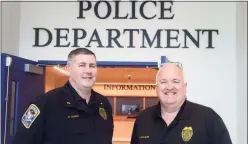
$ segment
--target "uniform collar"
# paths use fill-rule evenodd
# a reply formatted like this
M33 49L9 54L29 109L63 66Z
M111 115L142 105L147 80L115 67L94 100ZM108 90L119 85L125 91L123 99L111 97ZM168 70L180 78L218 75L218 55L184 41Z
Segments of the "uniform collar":
M72 86L68 80L67 83L66 82L65 87L67 87L70 91L72 94L74 100L77 101L85 101L86 103L86 100L82 98ZM94 95L94 91L92 90L91 89L91 94L89 102L96 100L95 99Z
M180 120L189 119L192 112L193 112L192 109L191 102L190 102L187 100L185 100L180 109L175 119L178 120ZM161 108L160 101L155 107L153 114L153 118L158 119L158 118L162 118L161 113Z
M72 86L69 81L67 81L64 86L67 90L69 92L68 95L67 94L65 101L66 99L66 104L69 106L78 102L82 102L86 105L87 105L86 102L86 100L82 98ZM96 103L95 92L94 90L91 90L91 94L90 99L88 105L91 105Z

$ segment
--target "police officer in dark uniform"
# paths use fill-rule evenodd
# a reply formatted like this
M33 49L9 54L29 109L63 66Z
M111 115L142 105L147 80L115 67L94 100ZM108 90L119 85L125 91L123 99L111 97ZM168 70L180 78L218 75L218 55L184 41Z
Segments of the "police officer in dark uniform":
M186 98L186 89L187 85L184 81L184 76L182 67L180 63L171 63L173 62L164 64L158 73L156 79L157 83L156 92L160 101L158 104L148 108L141 112L136 119L134 126L131 140L131 144L232 144L230 136L228 131L223 121L219 115L212 109L208 107L188 101Z
M13 144L112 144L113 128L112 108L107 98L96 92L92 88L96 80L97 72L96 58L93 52L84 48L79 48L70 52L68 56L68 63L66 68L69 79L67 83L63 86L50 91L41 96L32 102L23 116L17 132L14 138ZM30 116L30 111L33 111L32 115Z

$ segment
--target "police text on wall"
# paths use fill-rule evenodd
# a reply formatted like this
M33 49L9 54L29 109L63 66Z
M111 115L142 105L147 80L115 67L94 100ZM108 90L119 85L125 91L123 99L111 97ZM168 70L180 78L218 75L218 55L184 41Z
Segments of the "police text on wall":
M35 36L35 39L33 47L45 47L49 46L58 47L75 47L98 48L187 48L191 47L202 48L200 47L209 48L215 48L215 42L216 38L219 34L219 29L214 29L198 28L193 30L174 28L156 28L157 21L165 22L174 20L176 16L175 9L176 2L168 1L93 1L78 1L78 15L74 17L76 20L85 22L89 19L97 19L97 23L99 27L94 28L90 30L89 25L86 26L82 23L81 27L67 28L69 27L51 28L37 27L33 28ZM143 19L148 22L154 21L153 28L141 27L142 23L138 20ZM127 21L133 21L133 26L125 28L117 26L121 23ZM115 20L108 24L113 27L103 28L101 26L101 21ZM47 37L45 41L41 41L40 38L45 36ZM201 45L201 38L205 41Z

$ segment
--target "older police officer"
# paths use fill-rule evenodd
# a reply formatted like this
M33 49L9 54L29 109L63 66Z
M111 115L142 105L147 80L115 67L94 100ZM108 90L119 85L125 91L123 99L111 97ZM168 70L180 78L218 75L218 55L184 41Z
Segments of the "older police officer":
M133 132L131 140L131 144L232 144L228 131L224 123L219 115L212 109L208 107L191 102L186 99L186 91L187 83L185 83L183 70L181 64L177 63L168 63L164 64L157 74L157 81L156 92L160 101L158 104L144 110L137 118L134 125Z
M96 80L97 72L96 55L91 51L84 48L79 48L70 52L68 56L68 62L66 67L69 78L68 82L63 86L50 91L39 97L30 104L23 116L17 132L14 138L13 144L112 144L113 128L112 108L107 98L96 92L92 88ZM29 114L33 111L32 115Z

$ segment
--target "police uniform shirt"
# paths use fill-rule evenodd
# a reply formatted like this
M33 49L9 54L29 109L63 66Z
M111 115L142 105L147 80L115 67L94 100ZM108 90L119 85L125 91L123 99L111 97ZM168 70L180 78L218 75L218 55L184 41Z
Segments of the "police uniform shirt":
M161 116L161 108L159 102L158 104L147 109L140 113L140 114L136 119L134 126L131 140L131 144L232 144L228 131L224 123L219 115L215 111L210 108L186 100L182 106L177 115L170 125L168 127Z
M107 98L92 90L90 99L88 105L77 93L72 87L68 81L63 87L55 89L47 93L43 96L31 103L28 109L24 114L21 119L18 130L14 138L13 144L101 144L112 144L113 128L113 124L112 109L110 104ZM30 110L35 111L34 116L31 116L31 122L27 117Z

